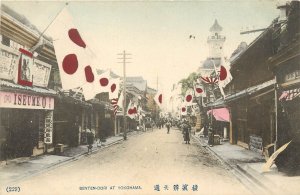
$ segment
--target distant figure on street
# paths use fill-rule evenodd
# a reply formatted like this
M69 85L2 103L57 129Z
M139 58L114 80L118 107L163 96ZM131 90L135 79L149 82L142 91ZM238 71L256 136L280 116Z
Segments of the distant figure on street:
M87 141L88 147L87 145L88 149L88 154L91 150L92 152L92 149L94 141L94 133L93 135L92 131L88 130L87 133Z
M166 124L167 130L168 135L169 134L171 123L168 121Z
M184 141L187 143L185 144L190 144L190 135L191 127L186 120L184 120L182 126Z

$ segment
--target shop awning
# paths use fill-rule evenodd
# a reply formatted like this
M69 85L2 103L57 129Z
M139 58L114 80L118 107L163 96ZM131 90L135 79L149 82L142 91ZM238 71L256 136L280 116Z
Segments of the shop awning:
M243 97L249 96L262 91L273 87L276 82L275 83L275 79L271 79L273 80L270 80L261 84L254 86L248 88L240 91L236 93L232 94L226 96L225 99L221 98L215 101L216 102L208 103L206 106L207 108L212 107L222 107L226 105L228 103L234 101Z
M219 121L229 122L230 120L229 110L226 108L217 108L219 109L214 109L207 111L207 114L211 114L212 113L216 120Z

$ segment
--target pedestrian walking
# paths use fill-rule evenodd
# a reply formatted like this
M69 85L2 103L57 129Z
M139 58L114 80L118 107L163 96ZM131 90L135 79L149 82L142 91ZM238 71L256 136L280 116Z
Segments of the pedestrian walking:
M93 135L92 131L88 130L87 133L87 141L88 147L87 145L88 149L88 155L90 151L91 152L93 147L94 139L94 133Z
M166 124L167 130L168 135L169 134L171 123L168 121Z
M185 119L183 122L182 128L184 140L186 143L186 144L190 144L190 135L191 127L187 121Z

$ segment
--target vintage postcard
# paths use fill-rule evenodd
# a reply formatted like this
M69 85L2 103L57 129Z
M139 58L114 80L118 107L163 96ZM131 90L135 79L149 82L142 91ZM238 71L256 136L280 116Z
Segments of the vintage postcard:
M48 195L123 194L145 194L149 195L170 194L237 194L300 194L300 2L296 0L209 0L187 1L133 1L93 0L50 1L2 0L1 4L0 47L0 194Z

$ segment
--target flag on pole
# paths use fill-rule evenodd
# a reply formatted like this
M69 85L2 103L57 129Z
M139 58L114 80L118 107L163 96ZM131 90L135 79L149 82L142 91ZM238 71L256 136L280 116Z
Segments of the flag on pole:
M226 85L232 80L232 76L230 72L230 65L228 61L227 62L223 56L221 59L221 62L219 74L219 82L218 82L220 89L223 88L221 89L225 88Z
M127 116L132 119L134 119L137 113L137 109L133 102L130 100L127 110Z
M154 100L159 107L162 108L164 98L162 92L158 91L154 98Z
M94 90L95 94L106 92L109 92L110 90L110 70L107 70L101 74L97 75L94 83Z
M203 86L199 85L201 84L195 83L194 86L194 91L195 97L198 97L203 96L204 92L204 90Z
M110 88L109 91L109 99L118 98L118 95L120 87L120 78L115 78L117 79L111 79L109 83Z
M54 47L59 69L60 76L62 84L62 88L66 90L75 88L80 87L85 83L90 83L94 81L94 76L86 49L86 45L79 32L75 26L74 26L72 17L68 12L67 8L64 8L50 26L48 30L49 35L52 37Z
M93 74L92 76L92 82L86 82L86 83L82 85L82 91L85 98L85 100L89 100L94 98L96 95L97 94L94 89L95 88L95 84L94 80L95 78ZM96 68L95 70L93 66L88 66L84 69L91 69L86 72L96 72Z
M209 76L200 76L201 80L205 83L210 84L214 84L218 82L218 78L217 77Z
M188 89L186 92L184 102L185 100L186 106L190 106L193 105L193 94L194 96L193 91L192 89Z
M181 116L186 115L187 115L187 105L185 104L187 104L185 100L180 100L182 101L178 104L179 106L179 112Z

